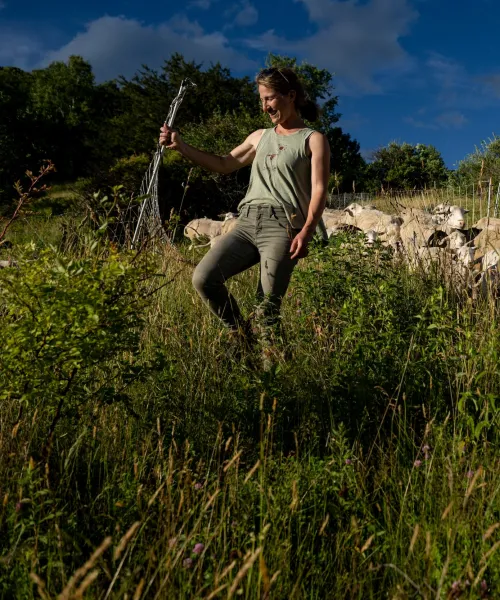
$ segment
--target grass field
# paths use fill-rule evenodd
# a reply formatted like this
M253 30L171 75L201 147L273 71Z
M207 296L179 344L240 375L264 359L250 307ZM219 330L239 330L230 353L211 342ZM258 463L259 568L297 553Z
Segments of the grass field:
M226 334L203 306L191 287L192 265L201 255L182 248L154 255L121 251L89 232L81 232L69 253L61 241L61 217L16 224L11 235L20 269L2 269L0 449L0 596L4 598L164 598L331 599L500 598L500 465L498 425L500 329L495 301L475 304L446 290L436 278L412 275L381 246L367 250L361 240L337 237L326 247L316 244L297 268L283 306L283 339L277 342L289 355L268 373L259 368L257 354L233 360ZM247 315L252 313L258 272L254 270L233 279L229 285Z

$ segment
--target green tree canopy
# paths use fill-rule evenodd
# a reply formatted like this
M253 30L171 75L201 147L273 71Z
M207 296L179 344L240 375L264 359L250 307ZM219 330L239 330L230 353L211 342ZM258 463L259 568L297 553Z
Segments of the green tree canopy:
M15 194L12 186L28 168L33 168L34 151L32 140L34 125L30 107L30 90L32 75L17 68L0 67L0 206L0 210L10 203Z
M372 161L368 165L366 171L366 187L374 191L422 189L440 185L448 179L449 173L439 152L433 145L401 143L392 142L386 147L380 148L374 152Z
M463 159L459 164L454 176L455 181L462 185L480 185L491 178L495 184L500 182L500 137L495 136L487 141L482 141L480 146L475 148L475 151Z
M123 77L96 85L90 63L75 55L66 62L54 62L47 67L27 73L19 69L0 69L0 186L5 192L28 169L37 170L42 160L51 159L58 169L53 181L71 181L83 176L92 176L95 186L117 184L116 177L128 159L135 165L133 176L126 178L131 192L138 192L140 173L138 167L155 149L160 127L182 80L188 77L197 85L187 93L175 123L187 140L203 149L223 154L240 144L254 129L272 126L260 106L255 82L250 77L234 77L227 68L218 63L205 68L201 63L186 60L179 54L173 54L158 71L145 66L129 81ZM322 117L312 126L326 133L332 149L332 170L337 173L337 187L350 189L363 166L358 143L336 125L340 115L336 111L338 99L333 93L332 74L307 63L298 64L295 58L270 54L267 63L274 66L287 65L296 69L310 98L322 106ZM190 192L193 210L205 210L208 202L215 212L228 209L230 200L242 196L248 183L249 168L228 179L208 174L179 158L169 161L162 176L172 198L190 173ZM133 159L142 155L141 162Z

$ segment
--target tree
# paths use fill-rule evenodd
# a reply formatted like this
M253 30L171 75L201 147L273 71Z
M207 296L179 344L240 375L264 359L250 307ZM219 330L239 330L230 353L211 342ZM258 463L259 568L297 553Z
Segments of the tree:
M91 161L95 149L98 148L99 114L96 102L96 93L91 65L78 56L71 56L67 64L63 62L54 62L44 69L36 70L32 73L33 78L30 92L33 117L37 125L34 140L37 154L44 158L50 158L55 164L61 178L74 178L86 172L86 167Z
M340 127L332 127L327 131L326 135L330 145L331 153L331 182L329 186L331 191L342 192L349 192L356 188L361 190L366 164L360 153L360 144L348 134L343 132Z
M31 75L17 68L5 67L0 67L0 207L0 211L4 211L12 202L15 195L13 184L29 169L35 170L36 158L32 142L34 125L30 108L30 95Z
M480 147L476 147L474 152L470 154L460 162L454 176L455 182L461 185L470 185L474 184L480 187L486 181L492 180L496 185L500 180L500 137L495 136L487 141L482 141Z
M421 144L413 145L406 143L391 142L387 147L380 148L374 152L372 162L368 164L366 171L366 187L374 191L422 189L436 185L441 185L448 180L449 173L440 154L436 148L430 145Z
M149 153L154 149L161 125L165 120L171 100L175 97L183 79L190 78L197 86L188 91L176 119L176 126L182 130L185 125L191 123L200 123L208 118L217 110L222 114L242 108L249 111L258 109L255 87L248 77L238 78L232 77L229 70L218 63L202 71L202 63L186 62L180 54L176 53L165 63L160 72L143 66L142 70L130 80L121 77L118 81L124 100L122 112L113 119L114 137L121 140L122 150L129 154L145 152Z

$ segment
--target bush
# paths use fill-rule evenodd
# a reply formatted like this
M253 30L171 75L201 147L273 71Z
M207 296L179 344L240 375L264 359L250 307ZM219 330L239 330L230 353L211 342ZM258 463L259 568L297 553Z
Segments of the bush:
M46 250L34 261L20 260L18 269L5 269L0 272L1 310L0 344L2 348L0 359L0 398L16 401L22 409L49 415L51 422L49 437L62 417L76 415L94 400L108 404L118 401L128 403L127 390L131 384L141 378L147 370L148 363L140 355L140 328L148 297L143 284L153 276L152 268L144 260L136 261L125 255L120 256L94 238L90 238L85 257L70 260L52 249Z

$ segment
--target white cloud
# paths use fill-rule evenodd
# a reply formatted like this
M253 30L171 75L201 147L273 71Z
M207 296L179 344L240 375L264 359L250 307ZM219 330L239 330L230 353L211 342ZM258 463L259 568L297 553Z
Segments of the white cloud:
M197 8L205 10L208 10L214 3L218 1L219 0L193 0L188 4L188 8Z
M458 129L462 127L467 121L467 120L464 114L458 111L450 111L442 113L436 117L435 121L444 128L449 129Z
M156 26L146 25L136 20L123 17L104 16L87 24L85 31L77 35L67 44L58 50L47 52L42 60L42 67L56 60L65 60L71 55L80 55L91 63L98 81L114 78L120 74L130 78L144 63L153 68L157 68L174 52L180 52L186 60L195 60L207 63L220 61L225 66L238 70L256 69L255 63L242 54L231 48L226 37L220 32L206 33L196 21L190 21L187 17L177 16L170 21Z
M301 57L318 66L327 69L336 74L339 88L342 93L381 93L388 78L412 70L415 65L413 60L401 45L400 39L409 33L411 23L416 20L418 14L408 0L371 0L362 3L358 0L294 0L303 4L308 12L310 20L317 26L317 32L301 39L293 40L277 36L273 30L268 31L255 39L247 40L248 46L265 51L273 51Z
M437 92L437 104L452 109L462 110L466 109L479 110L486 107L498 105L498 99L500 95L500 74L495 73L478 75L470 72L461 64L455 60L437 53L431 53L426 65L429 70L430 76Z
M236 12L236 16L234 22L235 25L243 27L248 26L254 25L258 20L258 12L254 5L247 1L244 1L237 5Z
M43 54L43 47L39 40L37 40L35 36L23 33L19 33L1 26L0 31L0 65L13 66L26 70L30 69L40 59Z
M499 72L494 74L486 75L480 78L486 86L490 94L492 94L496 99L500 98L500 76Z
M458 111L445 111L431 117L425 117L427 111L425 109L421 109L417 112L419 119L411 116L404 119L404 121L417 128L422 129L429 129L433 130L446 129L461 129L468 121L464 114Z

